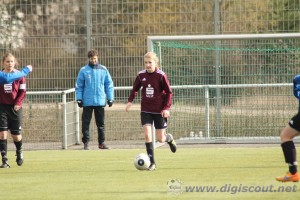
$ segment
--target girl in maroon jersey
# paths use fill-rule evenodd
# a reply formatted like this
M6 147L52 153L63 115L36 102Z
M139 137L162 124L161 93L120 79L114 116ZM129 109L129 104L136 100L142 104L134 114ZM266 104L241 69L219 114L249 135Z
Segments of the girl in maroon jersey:
M141 123L143 128L145 139L146 150L151 162L151 164L148 169L151 170L155 170L156 166L154 158L154 151L152 143L152 125L154 124L156 131L156 137L159 142L167 142L169 145L172 152L175 153L176 151L176 144L171 134L166 134L167 123L167 119L170 115L170 109L172 102L172 92L167 75L163 71L158 68L158 64L159 60L154 52L149 52L144 55L144 62L145 70L140 71L137 76L134 82L132 90L128 99L128 102L126 106L126 111L128 112L136 95L138 91L142 88L141 93L142 97L141 102Z
M17 158L16 159L17 165L21 166L23 164L22 145L21 125L22 111L22 102L26 94L26 82L24 77L11 83L3 84L0 85L0 97L1 95L0 102L0 148L2 159L2 164L0 168L9 168L7 156L7 141L8 129L12 136L14 143L16 147L16 154ZM8 73L13 73L19 71L14 68L17 64L16 59L12 53L6 53L3 57L2 61L3 63L3 72Z

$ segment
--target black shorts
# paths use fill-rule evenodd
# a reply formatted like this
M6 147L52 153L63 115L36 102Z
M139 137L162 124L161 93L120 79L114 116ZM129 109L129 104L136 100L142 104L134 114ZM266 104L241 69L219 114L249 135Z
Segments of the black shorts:
M22 108L17 111L14 110L14 105L0 105L0 131L6 131L10 130L10 133L14 135L20 135L21 129L21 122L22 112Z
M288 124L294 129L298 131L300 131L300 113L297 113L296 115L292 117Z
M141 124L143 125L148 124L152 125L154 122L154 125L155 129L166 129L167 127L167 118L163 118L161 114L156 114L141 112Z

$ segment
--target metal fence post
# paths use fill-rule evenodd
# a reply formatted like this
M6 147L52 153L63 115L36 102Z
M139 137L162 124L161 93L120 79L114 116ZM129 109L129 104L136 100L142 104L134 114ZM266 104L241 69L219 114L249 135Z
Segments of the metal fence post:
M210 138L210 107L209 92L209 88L207 87L205 87L205 126L206 138Z
M91 7L91 0L86 0L86 47L88 52L91 48L91 9L90 11Z
M79 119L79 107L77 105L76 101L74 102L75 104L75 140L76 144L80 145L78 144L80 144L80 138L79 140L80 134L80 129L79 122L80 124Z
M63 110L62 115L63 115L62 119L63 117L62 126L63 131L62 140L63 138L62 143L62 149L67 149L67 110L66 97L66 93L64 90L62 93L62 109L63 107L62 112Z

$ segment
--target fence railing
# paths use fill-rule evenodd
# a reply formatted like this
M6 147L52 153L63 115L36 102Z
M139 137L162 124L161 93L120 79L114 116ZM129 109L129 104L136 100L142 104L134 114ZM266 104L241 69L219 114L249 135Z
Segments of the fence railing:
M79 144L79 109L74 99L75 88L65 90L63 91L27 91L27 96L23 108L24 117L23 122L25 126L24 133L25 134L24 139L27 143L26 147L29 149L54 149L59 148L65 149L69 146L75 144ZM66 96L70 95L70 97Z
M216 85L200 85L196 86L188 85L174 86L172 87L173 91L181 89L204 89L204 114L205 118L204 122L204 131L190 131L189 135L179 138L179 143L280 143L279 135L281 130L292 116L294 114L296 114L299 102L292 96L292 83L280 83L276 84L238 84ZM212 98L215 103L218 97L210 95L212 90L223 89L239 89L239 88L245 91L247 88L256 91L249 96L241 96L241 93L229 94L220 93L225 96L220 96L222 104L221 109L216 109L215 104L212 104ZM245 127L237 122L231 123L234 126L223 126L227 124L223 121L238 121L240 116L248 121L248 127L246 122ZM269 113L269 120L276 126L271 127L267 124L263 123L265 117L268 117ZM239 103L229 100L233 98L247 99L244 103ZM248 135L243 131L247 128L251 129L257 133ZM235 115L229 112L232 111L237 111L241 113L233 118L229 117L229 115ZM255 126L254 121L251 124L252 117L256 117L256 122L262 121ZM266 90L273 88L273 94L271 94ZM259 100L262 96L269 100L263 101ZM262 130L271 134L258 133ZM239 131L240 128L240 134L235 134L234 132ZM249 110L253 115L248 116ZM258 88L263 92L256 92ZM178 109L176 105L174 105L176 111ZM272 117L278 118L273 121ZM295 140L299 143L299 138ZM277 123L278 121L282 121L282 123ZM212 128L212 124L214 124L214 128ZM262 126L266 124L266 128ZM210 118L213 114L213 119ZM257 99L256 102L252 100ZM266 131L269 127L270 130ZM220 127L219 124L223 124ZM212 135L211 132L215 132Z
M169 123L168 132L171 132L179 143L280 143L279 136L282 129L298 108L298 103L292 94L292 84L288 83L280 83L276 84L244 84L222 85L190 85L172 86L174 96ZM81 111L74 100L75 99L74 88L63 91L28 91L26 100L23 107L23 115L24 138L25 148L30 149L66 149L70 146L76 144L80 144L80 113ZM128 141L142 143L143 139L142 129L140 123L140 97L138 96L134 103L130 112L125 112L125 107L131 87L115 87L116 99L113 107L105 107L106 119L106 140L109 142L124 145L131 143ZM97 129L92 118L91 127L91 142L97 142ZM216 89L221 89L221 109L216 109L217 98L215 94Z

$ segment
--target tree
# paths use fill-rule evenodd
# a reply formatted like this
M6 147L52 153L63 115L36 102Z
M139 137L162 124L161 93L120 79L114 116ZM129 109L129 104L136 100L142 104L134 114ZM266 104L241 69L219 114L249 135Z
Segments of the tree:
M10 15L10 14L6 5L4 4L0 4L0 45L5 49L9 48L10 49L14 49L19 48L24 46L24 41L25 29L24 24L22 20L24 16L24 13L17 11L13 14L15 15Z

